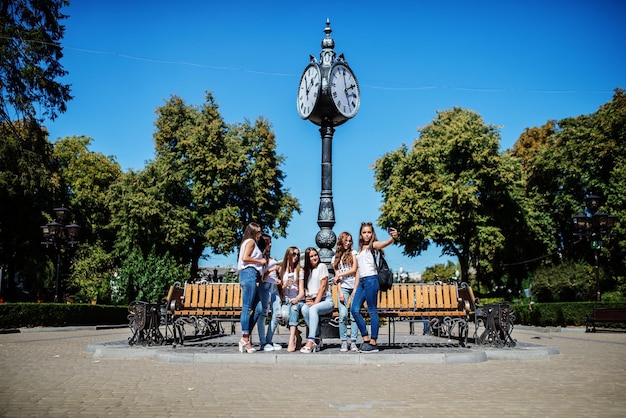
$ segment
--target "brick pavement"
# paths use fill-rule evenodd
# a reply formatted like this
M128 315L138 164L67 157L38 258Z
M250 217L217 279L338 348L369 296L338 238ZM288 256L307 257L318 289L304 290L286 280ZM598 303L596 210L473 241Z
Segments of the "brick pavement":
M341 416L345 417L394 416L490 416L494 415L559 417L564 416L624 416L626 405L626 332L585 333L580 331L545 332L538 329L518 329L512 334L518 341L558 347L559 354L538 360L494 360L466 364L302 365L250 364L174 364L145 359L101 359L86 351L88 345L123 340L130 335L128 329L97 330L83 329L58 332L28 332L0 335L0 416L13 417L127 416L132 417L235 416ZM294 352L285 356L306 356Z

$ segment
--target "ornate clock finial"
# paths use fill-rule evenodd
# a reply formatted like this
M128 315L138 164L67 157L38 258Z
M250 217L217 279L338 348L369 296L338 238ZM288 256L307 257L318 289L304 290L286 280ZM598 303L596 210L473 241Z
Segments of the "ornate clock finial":
M334 51L335 41L329 36L332 31L330 27L330 21L331 20L327 19L326 24L324 31L326 34L321 43L322 50L320 53L320 60L322 65L326 66L330 66L334 60L336 55Z

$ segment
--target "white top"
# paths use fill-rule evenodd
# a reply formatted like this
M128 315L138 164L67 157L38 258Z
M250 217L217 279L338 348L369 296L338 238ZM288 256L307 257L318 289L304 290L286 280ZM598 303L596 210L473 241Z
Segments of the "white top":
M325 263L319 262L318 266L311 271L308 279L306 292L306 296L312 298L316 298L320 288L321 279L329 276L328 269ZM330 290L327 282L324 297L330 297Z
M277 270L273 270L268 273L267 277L265 277L264 282L266 282L274 284L278 284L279 280L278 276L278 272ZM277 261L273 258L269 258L265 271L268 271L277 265Z
M366 277L376 275L378 274L374 258L372 252L369 248L358 252L357 257L359 277Z
M356 275L352 275L348 276L343 276L340 283L340 287L348 289L354 289L356 279ZM344 264L340 259L338 267L339 269L338 275L351 269L353 265L349 264ZM351 254L354 255L353 256L357 254L356 250L352 250ZM335 259L334 255L331 264L334 264Z
M263 265L259 263L260 264L254 263L247 263L242 260L244 252L244 248L249 241L254 241L252 238L247 239L241 244L239 252L238 264L237 271L238 273L244 269L248 267L254 267L262 276L263 272ZM263 255L261 251L257 245L255 241L254 244L254 249L251 255L251 257L255 259L261 260L263 259Z
M295 279L295 272L285 272L282 279L283 287L283 295L285 300L293 299L297 297L299 293L299 283ZM298 280L304 280L304 272L300 268Z

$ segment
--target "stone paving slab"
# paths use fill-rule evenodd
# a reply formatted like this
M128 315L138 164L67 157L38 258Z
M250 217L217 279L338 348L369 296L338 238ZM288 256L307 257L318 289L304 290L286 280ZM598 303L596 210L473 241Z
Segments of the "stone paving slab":
M300 364L295 360L329 357L347 357L351 354L318 353L307 355L298 353L277 355L297 364L200 363L179 363L165 362L150 356L146 358L98 358L86 348L126 341L130 334L128 329L76 329L59 332L20 332L0 335L0 417L71 417L75 416L180 417L192 416L257 417L378 417L383 416L418 417L445 416L482 417L495 415L557 417L622 417L626 408L626 332L585 333L578 329L561 329L549 330L518 327L513 334L519 345L551 347L555 350L545 358L495 359L500 352L518 352L526 348L484 350L489 360L481 362L408 364ZM266 353L240 354L225 347L223 355L238 356L237 360L263 358ZM401 357L405 354L388 353L388 357ZM154 350L137 347L139 351L150 352Z

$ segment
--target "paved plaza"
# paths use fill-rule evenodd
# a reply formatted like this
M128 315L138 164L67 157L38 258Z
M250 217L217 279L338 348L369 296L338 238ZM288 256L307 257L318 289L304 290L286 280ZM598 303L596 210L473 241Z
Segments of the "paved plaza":
M386 328L381 330L382 351L378 354L340 353L336 341L331 340L320 353L308 354L279 352L244 354L237 353L236 335L177 347L130 347L125 343L130 335L128 328L106 329L82 328L21 330L17 333L0 334L0 417L59 417L82 416L175 417L194 416L315 417L445 416L482 417L498 415L556 417L626 417L626 331L606 331L585 334L584 329L545 329L517 327L512 334L519 344L514 348L486 349L472 345L462 348L443 339L408 335L408 325L399 323L395 345L387 346ZM278 335L274 341L286 345L286 335Z

